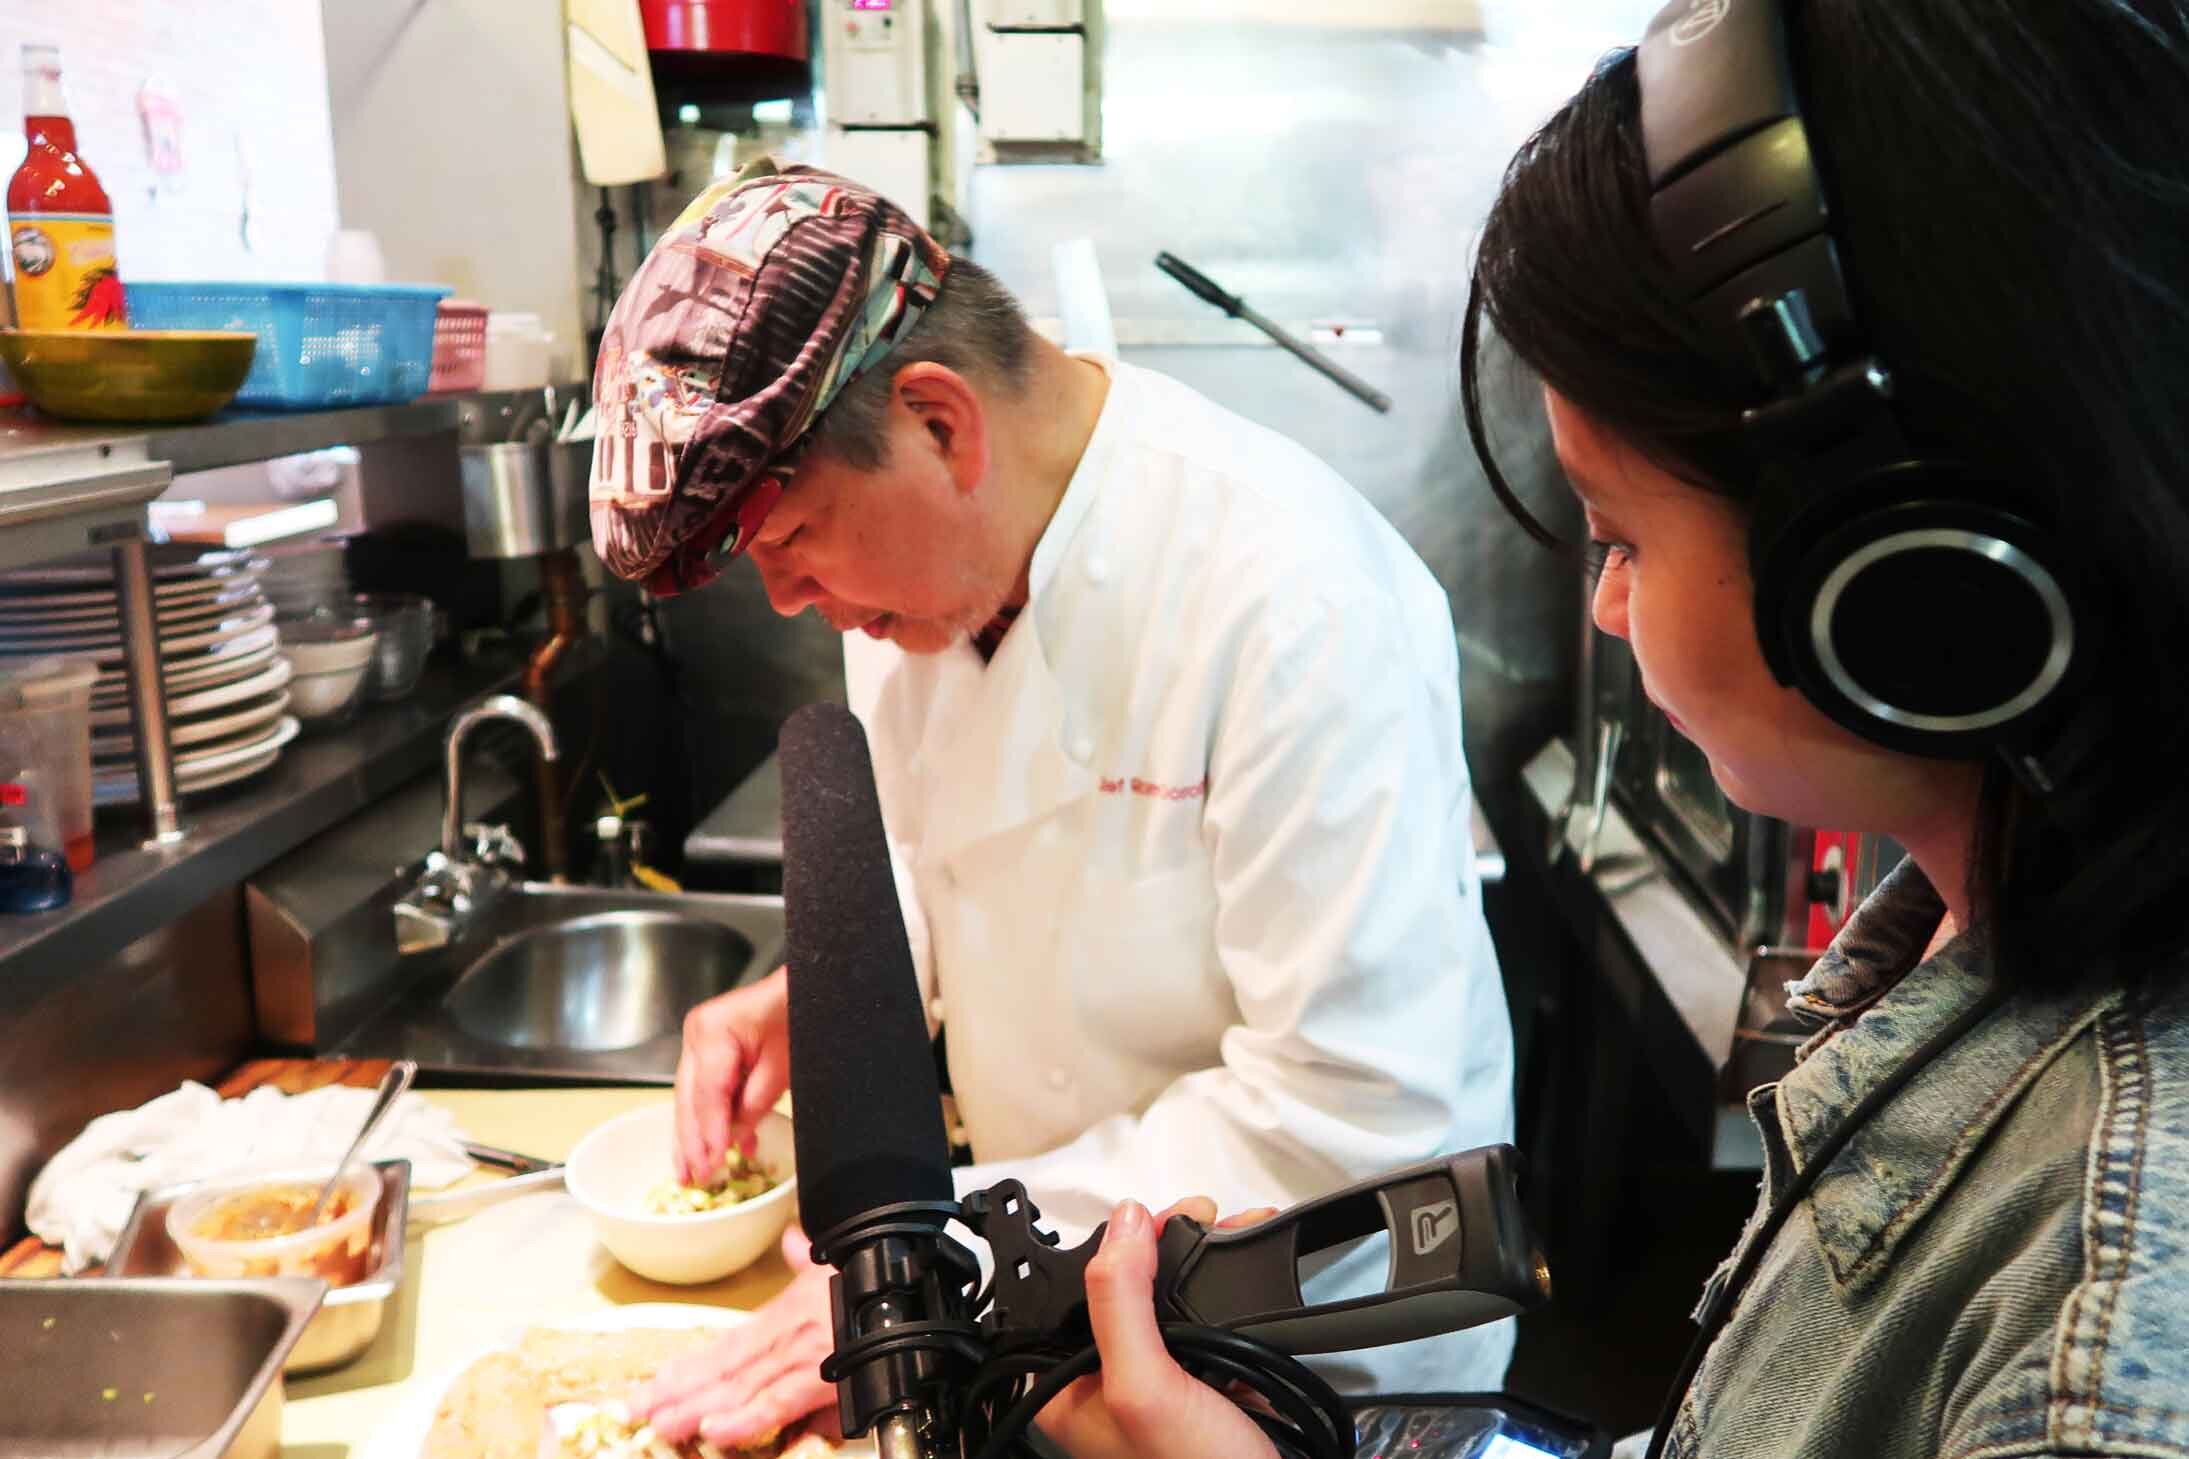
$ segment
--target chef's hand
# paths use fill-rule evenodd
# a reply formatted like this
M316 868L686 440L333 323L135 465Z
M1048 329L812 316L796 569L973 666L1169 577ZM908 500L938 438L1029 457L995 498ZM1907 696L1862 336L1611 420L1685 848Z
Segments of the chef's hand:
M1111 1215L1102 1246L1085 1271L1090 1320L1103 1363L1099 1372L1072 1383L1040 1413L1036 1425L1075 1459L1278 1459L1272 1442L1229 1396L1185 1373L1162 1345L1153 1303L1158 1231L1172 1215L1184 1215L1207 1224L1215 1217L1214 1203L1199 1197L1183 1200L1154 1218L1135 1201L1122 1202ZM1227 1228L1251 1224L1275 1212L1261 1209L1219 1223Z
M751 1153L752 1130L786 1090L790 1078L786 971L781 966L766 978L707 1000L690 1009L683 1022L683 1043L675 1078L676 1139L674 1157L679 1181L701 1185L717 1178L732 1147Z
M781 1252L794 1273L790 1284L719 1340L666 1366L630 1399L634 1418L650 1424L665 1441L680 1445L695 1435L720 1448L731 1450L750 1445L816 1411L835 1407L836 1388L819 1377L819 1365L834 1350L829 1284L832 1269L811 1263L809 1239L795 1224L785 1231Z

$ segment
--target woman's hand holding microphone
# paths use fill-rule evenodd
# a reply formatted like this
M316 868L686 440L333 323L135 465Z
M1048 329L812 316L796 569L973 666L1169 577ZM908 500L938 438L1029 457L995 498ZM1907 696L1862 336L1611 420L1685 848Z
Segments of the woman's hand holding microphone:
M1074 1382L1044 1409L1036 1424L1075 1459L1280 1459L1272 1442L1232 1398L1186 1373L1165 1349L1154 1309L1153 1291L1160 1229L1174 1214L1207 1223L1215 1219L1214 1203L1194 1196L1154 1216L1137 1202L1126 1200L1112 1212L1101 1248L1085 1273L1090 1320L1102 1362L1100 1371ZM1218 1224L1227 1229L1256 1223L1274 1213L1272 1208L1239 1214Z

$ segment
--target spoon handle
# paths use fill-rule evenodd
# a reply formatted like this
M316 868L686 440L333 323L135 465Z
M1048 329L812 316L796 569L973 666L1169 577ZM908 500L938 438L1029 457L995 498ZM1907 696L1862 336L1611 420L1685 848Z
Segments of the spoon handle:
M417 1070L416 1062L409 1060L397 1060L392 1063L380 1082L374 1100L363 1123L318 1196L301 1230L317 1225L322 1211L338 1186L346 1169L398 1099L411 1085Z

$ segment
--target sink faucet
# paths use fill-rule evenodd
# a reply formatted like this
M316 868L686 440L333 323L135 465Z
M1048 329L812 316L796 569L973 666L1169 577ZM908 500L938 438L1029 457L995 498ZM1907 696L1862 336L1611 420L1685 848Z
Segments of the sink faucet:
M398 951L407 954L443 947L458 938L469 921L510 883L512 869L522 870L524 848L505 826L462 823L462 773L464 744L472 729L492 719L511 719L531 731L542 761L553 763L560 758L552 722L533 704L511 695L493 695L463 710L452 720L444 740L444 808L439 847L427 854L423 876L394 907Z

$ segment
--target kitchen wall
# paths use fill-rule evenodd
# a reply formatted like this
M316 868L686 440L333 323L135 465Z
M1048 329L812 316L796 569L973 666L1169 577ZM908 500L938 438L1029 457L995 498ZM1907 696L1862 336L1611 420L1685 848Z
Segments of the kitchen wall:
M557 337L567 365L557 378L585 372L576 225L578 192L559 7L536 0L323 0L329 90L342 223L376 233L392 279L438 282L495 309L539 313Z
M128 278L320 279L329 235L340 225L376 233L393 280L444 283L495 308L540 312L565 345L571 370L584 365L576 229L578 185L568 119L559 7L508 0L73 0L0 0L0 174L11 172L22 155L20 44L59 44L81 145L116 203L121 267Z
M110 193L117 215L119 265L126 279L319 278L328 237L337 224L325 54L318 7L293 0L0 0L0 176L11 174L23 155L20 45L53 44L62 48L64 82L83 152Z

